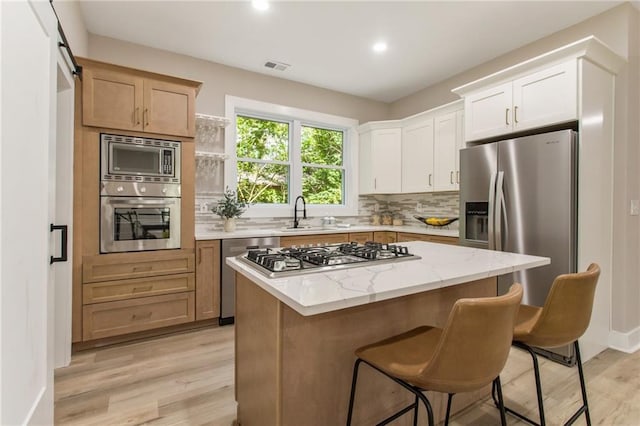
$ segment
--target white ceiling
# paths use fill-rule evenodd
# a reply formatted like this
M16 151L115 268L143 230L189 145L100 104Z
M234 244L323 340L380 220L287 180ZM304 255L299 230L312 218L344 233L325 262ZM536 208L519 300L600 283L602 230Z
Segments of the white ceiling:
M271 2L269 10L262 12L253 9L249 1L82 1L81 6L88 32L179 53L227 65L385 102L394 101L500 55L618 5L618 1L413 1L406 2L354 1L350 2L328 1ZM274 71L263 66L268 59L292 65L285 71ZM385 40L389 47L385 54L376 54L371 49L373 42Z

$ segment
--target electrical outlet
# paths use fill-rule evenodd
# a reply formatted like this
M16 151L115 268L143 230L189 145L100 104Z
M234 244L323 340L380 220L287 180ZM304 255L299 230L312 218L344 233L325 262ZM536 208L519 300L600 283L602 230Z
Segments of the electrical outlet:
M635 215L633 216L640 215L640 200L631 200L630 203L630 215Z
M378 212L379 210L379 203L375 203L373 206L373 210L374 212Z
M416 212L421 213L423 212L423 207L422 203L418 202L417 201L416 208Z

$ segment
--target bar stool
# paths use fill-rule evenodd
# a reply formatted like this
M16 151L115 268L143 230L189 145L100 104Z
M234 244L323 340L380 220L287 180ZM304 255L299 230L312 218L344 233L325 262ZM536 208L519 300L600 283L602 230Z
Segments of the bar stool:
M592 311L596 285L600 274L600 267L593 262L585 272L559 275L554 281L543 307L537 307L521 304L514 332L513 345L528 351L532 358L533 362L540 420L539 424L512 409L505 407L506 411L531 424L541 426L545 426L545 420L539 367L537 356L531 347L549 348L567 345L571 343L574 345L582 396L583 404L564 425L571 425L584 412L588 426L591 424L587 399L586 388L581 360L578 340L584 333L590 321ZM492 393L495 404L499 406L501 396L499 391L497 396L495 385Z
M423 392L427 390L447 393L448 397L445 426L448 422L453 394L473 391L495 382L500 402L502 400L499 375L505 364L509 354L518 307L521 301L523 290L521 284L513 284L506 295L495 297L459 299L454 305L444 328L422 326L399 335L360 348L355 351L357 358L354 365L347 425L351 423L359 366L363 362L416 395L413 403L379 423L384 425L413 410L415 426L417 424L419 399L425 405L430 426L434 425L433 411L429 401ZM506 425L505 411L501 409L501 424Z

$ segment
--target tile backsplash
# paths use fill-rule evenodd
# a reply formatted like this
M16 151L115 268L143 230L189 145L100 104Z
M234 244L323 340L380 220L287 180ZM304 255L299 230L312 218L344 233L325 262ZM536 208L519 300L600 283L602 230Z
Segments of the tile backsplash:
M196 120L196 147L195 220L197 225L222 230L224 221L210 211L216 205L224 190L224 128L217 120L199 116ZM358 215L336 218L341 222L356 225L365 225L370 223L371 217L376 211L380 213L389 212L396 218L403 218L405 225L419 225L418 221L414 219L413 215L426 216L430 215L445 216L458 216L459 206L458 192L447 192L445 193L426 193L360 196L358 203ZM291 225L293 212L291 216L270 218L246 218L240 217L237 221L237 229L277 228ZM307 220L309 226L321 226L321 217ZM456 229L458 222L454 222L449 228ZM419 204L422 211L416 211Z

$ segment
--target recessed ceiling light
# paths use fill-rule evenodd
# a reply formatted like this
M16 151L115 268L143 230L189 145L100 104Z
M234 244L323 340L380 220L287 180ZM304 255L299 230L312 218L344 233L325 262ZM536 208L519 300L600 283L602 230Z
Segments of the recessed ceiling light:
M378 42L374 44L373 47L374 52L380 53L386 51L387 49L387 44L384 42Z
M252 0L252 6L256 9L260 11L266 11L268 8L269 10L269 4L267 0Z

